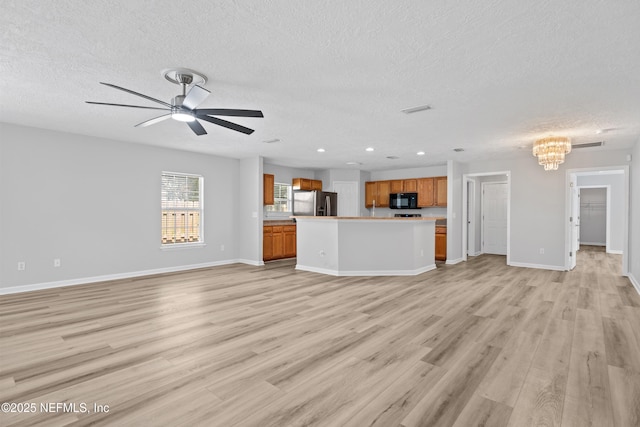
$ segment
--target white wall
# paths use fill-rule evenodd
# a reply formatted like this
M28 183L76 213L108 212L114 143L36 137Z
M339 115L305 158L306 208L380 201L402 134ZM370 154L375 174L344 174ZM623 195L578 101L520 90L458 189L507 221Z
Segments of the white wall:
M447 215L447 264L454 264L463 261L462 230L462 199L463 183L462 176L466 171L466 166L454 161L449 161L447 166L448 186L447 190L448 194Z
M137 273L219 263L235 259L239 249L236 236L237 222L234 208L238 203L239 185L237 160L20 126L0 124L0 237L0 290L14 287L70 281L114 275L133 275ZM162 170L204 175L204 225L205 247L176 250L160 250L160 191ZM18 261L26 262L26 271L17 271ZM52 261L58 257L62 267L54 268Z
M262 212L263 208L263 159L259 157L253 157L240 160L239 171L239 186L241 194L236 205L229 206L230 210L237 216L238 228L238 257L240 261L253 265L262 265L263 261L262 250L263 226Z
M630 175L630 204L629 245L629 264L630 278L639 294L640 292L640 138L636 143L632 151L632 163Z
M610 207L611 218L610 223L610 237L609 248L611 252L622 253L624 244L625 194L625 176L621 173L618 174L602 174L580 175L576 178L578 187L603 185L609 186L611 192L610 197L611 206ZM581 215L581 235L582 233L582 219L587 219L587 226L589 225L587 217ZM581 190L581 203L584 202L583 193L586 189ZM591 210L593 214L604 213Z
M269 174L273 174L276 183L282 183L291 184L293 178L302 178L315 179L315 173L313 170L298 168L292 168L284 166L270 164L268 163L264 163L263 166L264 173Z
M592 151L573 151L567 156L567 160L558 171L544 171L529 152L509 158L471 162L467 164L467 173L480 173L511 170L511 259L510 264L563 270L565 265L565 185L567 169L615 166L627 166L626 155L632 150ZM540 249L545 250L541 255Z

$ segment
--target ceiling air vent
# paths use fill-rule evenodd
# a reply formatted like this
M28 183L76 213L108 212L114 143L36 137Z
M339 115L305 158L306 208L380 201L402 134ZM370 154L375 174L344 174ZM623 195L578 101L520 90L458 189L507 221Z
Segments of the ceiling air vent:
M586 148L603 146L605 141L599 141L597 142L588 143L578 144L573 144L571 149Z

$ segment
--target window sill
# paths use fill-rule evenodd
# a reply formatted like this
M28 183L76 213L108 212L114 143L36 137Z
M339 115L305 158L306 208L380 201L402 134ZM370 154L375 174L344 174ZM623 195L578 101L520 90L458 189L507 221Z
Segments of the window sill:
M206 243L202 242L198 242L196 243L185 243L165 244L161 245L160 249L164 251L165 250L169 251L174 250L182 250L196 248L202 248L206 246Z

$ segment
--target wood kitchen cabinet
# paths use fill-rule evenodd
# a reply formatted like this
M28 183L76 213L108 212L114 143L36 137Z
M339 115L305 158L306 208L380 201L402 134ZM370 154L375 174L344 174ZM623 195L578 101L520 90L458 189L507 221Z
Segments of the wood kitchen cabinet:
M273 226L263 226L263 261L271 260L273 257Z
M435 259L441 261L446 261L447 249L447 243L446 226L436 226L435 237Z
M296 225L291 225L289 226L283 226L283 258L289 258L296 256Z
M371 181L365 182L365 207L369 208L373 207L374 199L376 207L389 207L389 193L407 193L409 192L418 194L418 207L447 207L447 176L441 177L428 177L399 180L375 181Z
M391 191L391 181L372 181L370 182L365 182L365 206L369 208L373 206L375 200L375 207L389 207L389 195Z
M272 226L266 225L263 228L263 260L266 261L294 257L296 256L296 225L276 225Z
M447 206L447 177L446 176L442 177L434 177L434 202L435 206L443 207Z
M270 174L263 174L263 205L274 205L274 175Z
M321 180L317 180L305 178L292 178L292 190L316 190L320 191L324 188Z
M373 206L374 199L375 201L377 197L377 186L376 182L365 182L365 207L370 208Z
M434 178L418 178L417 181L418 205L420 207L430 207L434 206Z
M402 193L404 190L404 181L402 180L391 180L390 183L390 193Z
M417 192L417 179L406 179L404 180L403 181L403 192L407 193L408 192Z

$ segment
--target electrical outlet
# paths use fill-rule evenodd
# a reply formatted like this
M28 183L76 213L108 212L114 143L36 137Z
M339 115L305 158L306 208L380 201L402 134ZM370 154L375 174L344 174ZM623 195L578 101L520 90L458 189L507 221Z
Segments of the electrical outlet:
M18 263L18 271L24 271L26 268L26 263L23 261L19 262Z
M545 253L544 250L545 252L544 248L540 248L539 250L539 254L543 254Z
M220 251L224 251L225 249L225 248L224 244L221 244L220 247Z
M61 260L59 259L54 259L53 263L54 267L60 267L61 265Z

